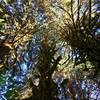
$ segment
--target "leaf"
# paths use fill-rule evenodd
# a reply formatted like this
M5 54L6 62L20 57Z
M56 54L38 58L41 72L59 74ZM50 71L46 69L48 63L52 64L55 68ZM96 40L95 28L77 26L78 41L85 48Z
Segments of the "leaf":
M0 64L0 69L3 68L3 64Z
M3 0L7 5L7 1L9 0Z
M4 19L0 19L0 23L6 21Z

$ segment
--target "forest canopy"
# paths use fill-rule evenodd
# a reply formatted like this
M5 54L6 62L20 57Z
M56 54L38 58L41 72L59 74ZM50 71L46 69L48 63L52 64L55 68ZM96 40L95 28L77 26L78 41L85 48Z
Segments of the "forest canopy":
M96 83L99 87L100 81L99 77L100 73L100 66L99 68L100 62L100 0L0 0L0 90L1 100L5 99L6 100L22 100L20 99L27 100L68 100L66 99L74 100L80 98L80 100L91 99L91 93L88 95L87 91L81 87L85 80L91 79L89 84ZM76 90L73 89L74 84L76 84ZM59 90L62 94L60 96ZM5 90L7 92L1 92ZM100 96L100 92L99 93Z

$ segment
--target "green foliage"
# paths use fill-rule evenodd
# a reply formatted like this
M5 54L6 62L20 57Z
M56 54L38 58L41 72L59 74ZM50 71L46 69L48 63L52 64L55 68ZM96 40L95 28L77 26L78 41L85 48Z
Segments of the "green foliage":
M26 1L28 0L22 0L22 7L23 11L21 12L20 13L20 9L17 8L17 2L12 0L3 0L5 1L0 4L0 61L1 59L0 65L7 66L10 70L8 71L13 70L13 76L18 72L23 70L19 68L21 70L17 70L18 65L17 67L18 62L25 60L25 64L30 65L29 63L34 63L34 59L32 58L33 48L38 45L38 51L36 58L37 62L35 64L35 68L31 68L33 72L29 81L30 85L32 89L32 97L29 98L35 100L39 100L52 100L58 97L56 92L57 88L57 84L54 83L52 77L55 71L57 71L58 73L59 67L58 69L59 65L61 69L62 66L67 67L69 63L72 68L74 61L74 66L81 65L82 63L82 69L86 70L89 69L87 62L90 62L92 67L94 64L96 71L96 75L100 70L100 66L99 68L100 62L100 34L96 32L98 31L96 30L100 28L99 19L100 13L97 13L96 10L91 10L94 8L95 4L90 0L83 4L81 0L77 0L77 1L72 0L66 4L65 0L58 1L55 3L47 1L35 1L33 7L32 0ZM16 94L16 89L12 89L7 92L6 96L8 100L10 100L10 95L14 100L17 93ZM69 80L65 79L61 84L63 88L66 88L65 84L70 83ZM0 85L1 87L4 83L6 79L1 75L0 80ZM29 57L27 61L26 60L23 56L23 51L28 52L28 57ZM35 80L32 78L39 78L39 84L36 86L33 81ZM13 8L13 12L6 9L7 5ZM79 71L74 69L77 73L77 77L80 76ZM64 52L63 55L64 58L62 58L61 52ZM58 62L62 61L60 64ZM65 5L67 5L67 9L66 7ZM75 99L75 95L73 98ZM4 36L4 38L1 37ZM61 44L61 46L58 45ZM61 49L64 48L64 50ZM63 64L61 63L64 62Z
M78 2L77 10L78 11L74 10L74 5L72 2L70 6L70 10L69 12L65 9L61 7L60 8L64 10L67 14L68 16L66 17L68 17L65 23L65 28L62 28L63 32L63 37L67 43L71 46L72 50L75 60L75 65L82 64L80 63L85 63L87 61L91 61L92 63L96 62L99 63L100 61L100 54L99 52L100 48L99 49L100 42L98 38L97 40L97 36L96 32L98 28L99 30L100 26L99 28L98 24L100 13L95 12L97 11L92 11L92 8L97 5L93 4L92 4L91 0L88 1L90 2L87 2L86 1L87 5L85 9L86 10L80 11L85 8L80 8L85 6L83 5L82 7L81 2L80 0L76 1ZM94 16L92 16L92 13L94 13ZM99 67L95 67L96 69L98 68L99 70ZM96 64L95 66L97 66ZM99 33L98 34L99 36Z

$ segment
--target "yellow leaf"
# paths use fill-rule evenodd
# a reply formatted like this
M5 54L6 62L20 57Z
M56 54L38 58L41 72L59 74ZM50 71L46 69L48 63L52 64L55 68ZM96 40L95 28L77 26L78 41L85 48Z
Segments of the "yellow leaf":
M4 20L5 19L0 19L0 22L3 22Z
M3 0L6 4L7 4L7 0Z
M3 66L3 64L0 64L0 70Z

